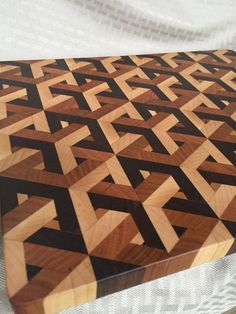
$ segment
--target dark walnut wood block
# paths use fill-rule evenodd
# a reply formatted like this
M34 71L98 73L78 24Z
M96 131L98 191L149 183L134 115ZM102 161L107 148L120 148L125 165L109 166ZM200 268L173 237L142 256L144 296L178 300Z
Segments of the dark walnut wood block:
M105 295L219 258L236 251L234 240L236 236L235 162L236 138L235 126L236 114L236 53L229 50L158 54L152 55L51 60L2 62L0 68L0 190L4 248L8 294L16 313L25 314L51 313L98 298Z

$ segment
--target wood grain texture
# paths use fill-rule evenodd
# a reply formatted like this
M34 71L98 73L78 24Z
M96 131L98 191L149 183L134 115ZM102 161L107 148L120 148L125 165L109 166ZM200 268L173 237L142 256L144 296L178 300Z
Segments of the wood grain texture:
M228 50L194 52L56 60L12 61L0 63L0 196L8 295L17 314L52 314L67 307L77 305L120 290L225 256L234 252L236 233L236 175L235 162L236 140L236 53Z

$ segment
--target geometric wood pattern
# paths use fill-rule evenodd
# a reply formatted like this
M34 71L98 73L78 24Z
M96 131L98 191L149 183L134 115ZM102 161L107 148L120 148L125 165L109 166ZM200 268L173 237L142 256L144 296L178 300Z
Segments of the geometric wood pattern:
M145 282L219 258L236 251L234 240L236 236L236 179L235 162L236 140L236 53L227 50L131 56L7 62L0 63L0 194L8 295L17 314L52 313Z

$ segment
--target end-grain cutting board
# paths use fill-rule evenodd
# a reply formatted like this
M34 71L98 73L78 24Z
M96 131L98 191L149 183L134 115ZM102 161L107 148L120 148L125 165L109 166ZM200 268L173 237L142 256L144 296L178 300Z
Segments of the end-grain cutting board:
M0 191L7 287L10 300L17 314L49 314L136 285L219 258L236 251L234 240L236 236L235 163L236 137L235 127L236 113L236 53L228 50L157 54L149 55L49 60L2 62L0 66Z

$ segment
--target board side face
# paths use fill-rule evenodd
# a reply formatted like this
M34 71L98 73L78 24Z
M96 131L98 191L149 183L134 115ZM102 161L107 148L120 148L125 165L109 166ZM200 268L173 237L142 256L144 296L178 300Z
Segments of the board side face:
M208 51L69 59L17 61L0 62L0 192L4 253L8 294L16 313L51 313L182 270L214 260L235 252L236 222L235 152L236 140L235 122L236 118L236 53L230 50Z

